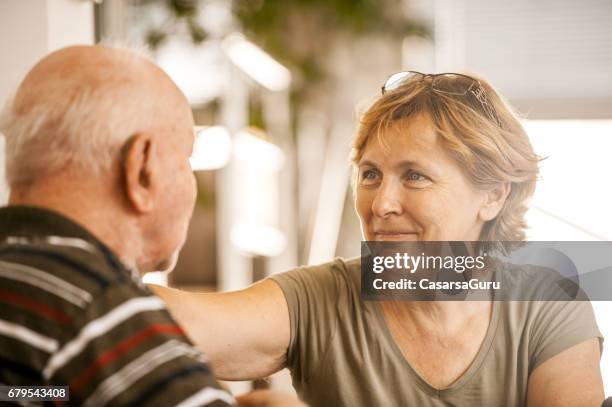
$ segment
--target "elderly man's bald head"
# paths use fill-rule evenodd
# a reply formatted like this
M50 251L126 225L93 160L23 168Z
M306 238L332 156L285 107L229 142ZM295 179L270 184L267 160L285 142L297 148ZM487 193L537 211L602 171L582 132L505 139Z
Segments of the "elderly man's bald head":
M100 46L75 46L59 50L42 59L24 78L13 101L8 104L0 119L0 130L7 138L7 179L12 187L30 184L41 178L69 168L99 173L110 168L122 145L135 133L146 132L157 134L176 130L167 127L180 126L191 121L187 100L166 74L147 59L126 50Z
M189 163L193 145L193 118L187 100L166 74L148 60L127 51L98 46L81 46L62 49L44 58L25 77L13 101L7 105L0 122L0 129L6 136L7 175L11 190L10 204L42 206L62 213L84 225L121 257L124 263L142 271L161 270L171 266L185 239L196 196L195 179Z

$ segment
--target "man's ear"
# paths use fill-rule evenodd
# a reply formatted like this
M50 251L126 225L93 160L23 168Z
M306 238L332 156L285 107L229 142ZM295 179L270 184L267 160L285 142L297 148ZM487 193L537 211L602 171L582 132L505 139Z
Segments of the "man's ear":
M494 219L500 212L511 190L511 186L509 182L502 182L492 189L485 192L485 197L484 202L478 213L479 218L484 222Z
M155 144L151 136L147 134L136 134L130 138L123 148L122 155L122 177L127 200L131 206L136 212L143 213L149 212L154 208L155 192Z

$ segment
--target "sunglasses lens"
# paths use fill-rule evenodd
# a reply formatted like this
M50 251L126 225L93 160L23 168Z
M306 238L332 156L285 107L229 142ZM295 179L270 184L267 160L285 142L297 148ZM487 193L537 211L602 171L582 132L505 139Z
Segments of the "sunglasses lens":
M474 79L466 76L454 74L442 74L440 75L436 75L432 81L432 88L436 91L452 95L464 95L474 87L479 86L479 83Z
M402 72L396 73L390 76L385 83L382 89L383 94L387 92L394 91L402 85L413 79L418 76L419 78L423 75L419 73L406 71L407 72Z

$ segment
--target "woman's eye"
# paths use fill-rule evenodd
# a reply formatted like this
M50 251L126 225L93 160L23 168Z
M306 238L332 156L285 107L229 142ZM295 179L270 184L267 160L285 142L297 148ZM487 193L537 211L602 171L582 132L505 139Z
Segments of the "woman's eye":
M409 175L409 179L415 181L421 180L425 178L420 174L418 173L412 173Z
M363 171L361 177L362 181L366 182L370 182L375 181L378 177L378 172L372 169L370 169L368 170Z
M419 182L428 180L428 178L422 174L414 171L412 171L408 173L407 178L409 181L414 182Z

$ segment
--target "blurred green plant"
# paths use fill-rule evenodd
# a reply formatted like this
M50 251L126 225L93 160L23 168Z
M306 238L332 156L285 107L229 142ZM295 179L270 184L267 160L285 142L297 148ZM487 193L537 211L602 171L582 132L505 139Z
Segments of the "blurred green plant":
M199 5L199 0L141 0L136 3L143 6L163 3L168 11L168 18L158 27L153 27L148 30L145 40L147 44L152 49L156 49L163 44L169 34L174 31L177 26L184 24L194 44L199 44L207 38L205 30L198 21Z
M290 103L294 114L307 96L308 91L332 76L325 66L334 40L341 37L353 39L370 35L382 35L398 41L407 36L432 37L431 30L426 24L406 15L406 0L232 0L233 13L242 30L249 38L290 69L293 75ZM146 35L146 42L153 50L162 45L168 36L178 31L177 27L186 28L194 44L198 44L206 39L206 28L200 24L198 17L203 0L133 0L139 5L163 5L169 15L161 25L149 29ZM265 129L265 123L256 102L251 101L249 124ZM297 115L292 114L292 126L295 131Z
M377 34L400 38L411 35L426 37L431 35L429 28L424 24L405 15L405 0L234 0L234 12L240 22L245 33L274 57L291 68L294 74L298 73L298 81L294 84L299 88L305 83L311 84L328 76L324 64L331 42L340 35L356 38L364 35Z
M297 78L293 85L294 99L299 99L300 90L307 84L310 86L328 76L324 64L331 41L341 35L356 37L372 34L388 35L397 38L401 38L411 35L425 37L431 37L431 30L424 24L405 14L405 0L233 0L232 5L234 14L248 37L281 62L289 67ZM163 3L169 14L168 20L160 27L151 28L146 35L146 43L154 49L160 46L176 25L185 24L193 42L197 44L206 39L206 27L202 27L197 19L201 0L139 0L142 5Z

